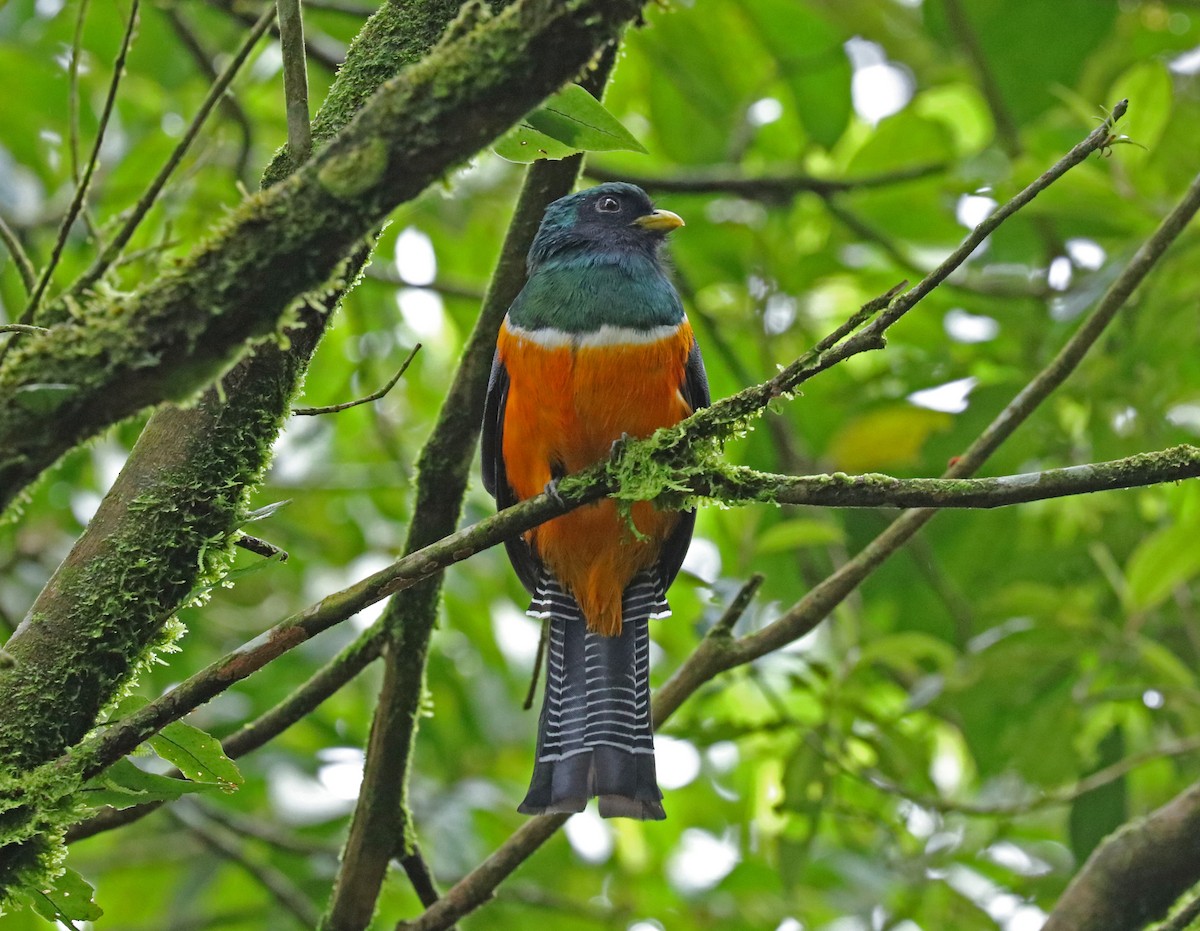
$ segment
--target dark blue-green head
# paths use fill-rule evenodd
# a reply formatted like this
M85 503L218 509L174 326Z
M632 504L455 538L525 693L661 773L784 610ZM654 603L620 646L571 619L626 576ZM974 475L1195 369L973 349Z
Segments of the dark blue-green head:
M655 258L668 232L685 224L679 216L667 210L656 210L648 195L638 186L623 182L609 182L560 198L548 206L528 256L528 268L531 273L545 262L579 256L618 259L623 256Z
M606 183L557 200L548 207L528 256L528 281L508 312L511 323L525 329L551 328L580 334L608 326L642 329L676 325L685 318L682 305L657 256L666 234L684 224L678 216L666 210L656 210L644 191L629 183Z

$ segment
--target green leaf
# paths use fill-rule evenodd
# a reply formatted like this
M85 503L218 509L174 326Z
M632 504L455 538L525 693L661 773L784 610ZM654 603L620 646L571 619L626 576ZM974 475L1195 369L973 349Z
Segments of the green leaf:
M63 875L57 878L50 889L28 892L29 903L43 917L52 921L60 921L71 928L75 928L74 921L91 921L103 916L103 909L93 902L94 889L74 870L67 868Z
M813 140L825 148L833 147L848 126L852 112L851 88L852 66L843 48L841 35L823 16L792 0L753 0L745 7L763 43L776 58L781 75L786 79L796 110L804 127Z
M780 522L770 527L758 537L756 548L757 552L763 555L780 552L786 552L805 547L820 546L839 542L844 538L841 529L828 523L813 519L798 518Z
M252 510L247 513L239 526L249 523L266 519L279 510L292 503L292 499L283 499L281 500L269 503L259 508Z
M50 413L56 410L63 400L78 391L78 386L64 383L33 383L19 386L14 393L14 397L20 405L28 410L41 413Z
M237 767L225 754L218 740L206 732L176 720L147 742L162 757L175 765L188 779L199 782L220 784L226 791L231 791L241 784L243 780Z
M1133 552L1126 567L1127 595L1130 609L1134 611L1148 610L1163 602L1175 588L1185 583L1200 573L1200 547L1195 546L1195 526L1177 524L1154 533L1142 541Z
M1078 863L1084 862L1104 838L1123 824L1128 816L1128 776L1124 776L1084 793L1074 800L1070 808L1068 823L1070 845ZM1113 727L1101 741L1097 749L1098 757L1094 765L1088 771L1088 776L1118 762L1126 755L1124 733L1120 727Z
M510 161L526 163L539 159L560 159L582 151L605 151L624 150L646 153L644 146L585 89L577 85L571 85L549 99L496 142L494 149L498 155Z
M907 404L892 404L863 414L848 421L831 440L827 453L839 469L849 472L859 472L911 464L916 461L927 439L936 432L948 429L953 422L952 415Z
M122 809L153 802L173 801L188 793L226 791L227 784L214 781L204 782L179 779L143 771L126 758L121 760L85 784L82 790L82 798L90 806L99 808L105 806Z

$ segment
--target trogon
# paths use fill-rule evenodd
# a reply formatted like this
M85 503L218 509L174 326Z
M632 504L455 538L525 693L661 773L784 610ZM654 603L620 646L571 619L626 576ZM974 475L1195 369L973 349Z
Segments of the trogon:
M483 482L501 508L538 494L561 477L609 457L613 444L624 437L643 438L709 404L709 391L701 356L681 303L659 257L666 234L684 224L679 215L655 208L643 189L628 183L606 183L554 201L547 209L527 258L528 279L500 328L487 397L482 436ZM529 614L549 620L547 672L532 783L519 811L529 814L582 811L590 797L598 797L601 816L659 820L665 817L655 771L649 696L649 620L670 614L664 595L680 569L693 532L695 513L661 510L644 501L634 505L629 519L607 498L552 520L507 543L508 556L532 598Z

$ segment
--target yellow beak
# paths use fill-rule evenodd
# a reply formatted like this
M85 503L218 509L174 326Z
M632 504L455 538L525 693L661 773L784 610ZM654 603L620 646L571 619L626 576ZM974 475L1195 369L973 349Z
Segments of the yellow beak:
M632 225L636 225L644 229L654 231L666 233L685 225L684 220L678 215L668 210L660 209L634 220Z

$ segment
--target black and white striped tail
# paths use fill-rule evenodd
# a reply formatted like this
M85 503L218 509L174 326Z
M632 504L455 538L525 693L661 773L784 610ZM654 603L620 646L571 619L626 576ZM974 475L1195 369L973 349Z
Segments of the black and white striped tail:
M545 571L528 614L550 620L546 686L540 720L536 763L529 790L519 809L525 815L583 811L589 798L597 796L601 816L656 820L665 818L656 778L649 694L649 619L670 615L658 576L647 571L637 575L624 592L622 634L611 637L588 631L577 602Z

